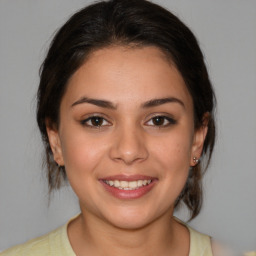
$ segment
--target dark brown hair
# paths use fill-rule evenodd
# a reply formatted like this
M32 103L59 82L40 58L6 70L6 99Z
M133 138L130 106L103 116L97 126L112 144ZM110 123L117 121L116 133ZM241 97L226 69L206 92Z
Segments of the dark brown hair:
M45 147L49 186L50 190L59 188L66 176L65 167L58 167L54 161L46 130L46 119L58 128L60 103L65 92L68 81L73 74L84 62L92 51L112 45L155 46L161 49L177 68L181 74L192 97L194 108L194 121L196 130L202 126L205 113L208 113L208 132L204 144L201 160L206 163L202 170L202 161L191 169L186 185L176 202L176 207L183 201L191 213L191 219L198 215L202 202L202 173L207 167L211 158L215 139L215 129L214 114L215 96L208 75L203 56L196 39L192 32L174 15L162 7L144 0L111 0L93 4L77 12L62 26L53 39L46 57L41 67L40 74L40 83L37 96L37 120Z

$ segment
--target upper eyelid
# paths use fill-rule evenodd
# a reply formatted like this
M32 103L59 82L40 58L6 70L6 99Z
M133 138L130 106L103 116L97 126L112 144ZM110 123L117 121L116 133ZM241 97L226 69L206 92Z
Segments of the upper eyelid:
M95 117L97 117L105 119L106 121L111 122L110 119L111 121L111 118L105 114L101 113L92 113L84 115L81 117L81 120L84 120L89 119Z
M102 125L104 126L108 126L112 124L112 123L109 119L105 117L105 115L97 113L93 113L95 114L89 114L85 116L80 119L80 123L83 125L87 125L89 127L93 126L92 127L94 126L86 124L93 118L96 117L104 119L104 121L105 121L109 124L107 125Z
M172 120L176 122L177 121L173 118L165 116L160 116L162 115L158 116L155 116L149 119L146 123L150 121L155 118L160 117L161 117L169 121Z
M79 120L84 121L91 119L89 118L97 117L102 118L106 121L110 123L114 123L114 119L105 114L101 113L89 113L91 114L87 114L80 118L82 119ZM146 123L148 122L152 119L156 117L163 117L167 119L171 119L176 122L177 120L172 114L168 113L152 113L148 115L147 115L145 119L147 120L142 123Z
M153 118L156 117L163 117L175 120L177 119L174 117L175 116L169 113L151 113L153 114L149 114L146 118L147 121L148 119L148 121Z
M161 126L166 126L170 125L175 124L177 123L177 119L170 115L166 114L156 114L154 115L149 118L148 118L146 122L144 122L145 126L148 122L152 121L152 119L158 117L162 117L169 122L169 124L163 125ZM153 126L152 124L151 126Z

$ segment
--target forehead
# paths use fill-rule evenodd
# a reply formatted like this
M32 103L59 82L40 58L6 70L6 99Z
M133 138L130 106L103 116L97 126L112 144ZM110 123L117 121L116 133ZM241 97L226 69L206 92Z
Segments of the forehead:
M152 98L160 98L168 96L174 96L182 98L188 104L192 104L192 100L182 77L180 73L175 66L159 48L151 46L143 47L133 47L114 46L94 51L90 55L79 69L74 73L69 82L65 97L74 100L81 96L111 99L116 102L133 97L133 102L150 100Z

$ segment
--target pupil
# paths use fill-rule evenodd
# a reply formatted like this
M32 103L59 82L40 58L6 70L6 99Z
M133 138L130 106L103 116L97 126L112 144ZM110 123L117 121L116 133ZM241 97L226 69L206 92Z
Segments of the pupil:
M154 120L153 121L154 125L163 125L164 121L164 117L156 117L152 119Z
M93 117L91 121L93 126L101 126L103 122L103 118L95 117L94 118Z

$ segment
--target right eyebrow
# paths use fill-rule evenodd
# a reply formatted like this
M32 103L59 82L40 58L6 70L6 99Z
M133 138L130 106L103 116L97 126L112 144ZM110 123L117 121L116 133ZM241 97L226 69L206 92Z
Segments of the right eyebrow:
M95 105L103 108L116 109L116 107L112 102L104 100L90 98L84 97L81 98L73 103L71 106L72 107L73 107L80 104L87 103Z
M144 108L154 107L162 105L168 103L177 103L183 107L184 109L185 107L185 105L182 100L179 99L174 97L168 97L166 98L152 99L144 103L142 106Z

